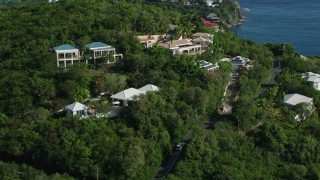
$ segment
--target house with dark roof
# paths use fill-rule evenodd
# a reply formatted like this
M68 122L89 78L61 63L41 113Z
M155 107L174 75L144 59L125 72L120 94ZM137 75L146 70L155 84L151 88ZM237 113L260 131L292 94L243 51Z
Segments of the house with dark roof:
M58 67L64 67L71 66L75 63L80 62L81 58L79 49L71 45L67 44L62 44L64 45L57 46L53 48L53 52L56 54L57 66Z
M96 64L96 61L97 59L109 56L112 56L113 58L107 60L107 64L111 64L117 62L115 61L120 60L124 57L123 56L122 54L117 54L115 48L111 46L101 42L95 42L91 43L84 46L89 50L91 57L93 60L94 64Z

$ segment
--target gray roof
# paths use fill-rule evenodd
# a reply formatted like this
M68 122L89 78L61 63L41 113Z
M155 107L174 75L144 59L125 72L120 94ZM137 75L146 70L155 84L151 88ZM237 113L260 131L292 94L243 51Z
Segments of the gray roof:
M57 46L53 48L55 50L53 51L57 51L72 50L77 50L79 49L71 45L67 44L62 44L64 45Z
M244 64L250 61L249 59L241 56L237 56L231 59L231 63L236 64Z
M210 70L214 69L219 68L218 64L215 64L202 60L200 62L199 60L200 67L206 69L206 70Z
M156 86L151 84L148 84L140 88L139 89L139 90L144 91L159 91L160 89L160 88Z
M296 93L294 94L286 94L284 97L284 103L292 106L296 106L297 104L304 103L311 103L313 100L313 98L308 98L310 97L304 96Z
M117 94L112 95L110 98L114 99L123 100L130 100L130 101L134 100L133 96L138 96L142 94L144 94L147 92L143 91L133 88L129 88L127 89L122 91L117 93Z
M74 103L69 105L65 107L67 109L73 112L80 111L80 110L84 110L88 109L88 107L78 102L76 102Z
M320 82L320 77L316 76L309 76L310 77L306 80L309 82L318 83Z

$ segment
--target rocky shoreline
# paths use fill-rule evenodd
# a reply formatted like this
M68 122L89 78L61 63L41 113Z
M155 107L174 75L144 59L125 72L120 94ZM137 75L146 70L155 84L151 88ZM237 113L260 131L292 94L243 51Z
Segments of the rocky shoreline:
M240 4L237 2L235 2L236 6L234 13L235 14L235 18L231 23L227 24L226 23L226 27L230 28L237 25L241 24L245 22L245 18L246 17L242 16L241 12L245 10L247 10L242 8L241 8Z

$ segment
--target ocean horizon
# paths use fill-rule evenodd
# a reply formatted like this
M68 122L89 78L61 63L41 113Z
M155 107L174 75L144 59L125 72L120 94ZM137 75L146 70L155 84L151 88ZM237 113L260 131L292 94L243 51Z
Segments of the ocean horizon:
M243 24L238 25L232 28L232 31L239 37L253 40L259 43L288 43L294 45L296 52L305 56L320 56L320 0L307 0L303 1L293 0L284 0L280 1L272 0L237 0L242 8L248 8L249 11L243 11L242 14L246 20Z

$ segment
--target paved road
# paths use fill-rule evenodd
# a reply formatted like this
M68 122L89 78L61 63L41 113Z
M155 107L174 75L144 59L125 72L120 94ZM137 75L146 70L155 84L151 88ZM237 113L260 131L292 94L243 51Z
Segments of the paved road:
M158 172L154 177L153 179L155 180L160 179L163 177L167 176L169 173L173 168L176 164L180 156L182 151L178 150L175 150L175 152L169 156L169 161L166 165L165 167L161 167Z
M173 153L174 154L167 155L163 161L164 166L159 168L158 172L157 173L153 178L155 180L159 180L168 175L171 170L174 169L174 168L179 160L182 150L177 150L175 149ZM203 123L199 125L200 128L205 129L211 129L213 126L213 122L210 121ZM183 140L183 142L187 143L192 137L193 133L193 132L191 129L185 136Z
M160 179L163 177L167 176L172 169L174 168L177 162L178 161L181 154L181 150L177 150L175 149L173 153L174 154L167 154L167 155L164 159L162 165L163 163L163 166L159 168L158 172L157 173L154 177L153 179L155 180ZM183 139L183 142L187 143L192 137L192 130L190 130L185 136Z
M274 63L276 63L274 68L273 69L272 73L271 73L267 82L263 85L262 86L259 91L256 95L255 98L257 98L265 91L271 87L275 86L277 84L275 80L275 77L279 74L280 74L282 70L280 66L279 64L278 66L279 61L274 61Z

